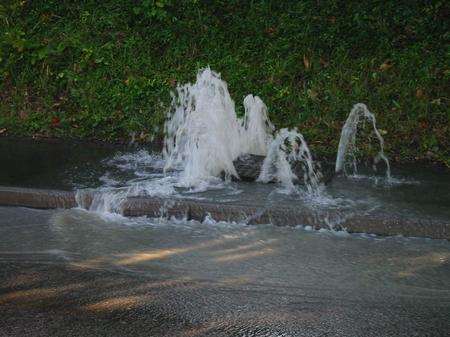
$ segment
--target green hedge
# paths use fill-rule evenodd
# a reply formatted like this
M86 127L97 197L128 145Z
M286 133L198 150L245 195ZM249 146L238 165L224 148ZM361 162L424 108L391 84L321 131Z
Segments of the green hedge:
M450 55L449 6L446 1L384 1L368 0L352 1L322 0L289 1L185 0L108 0L100 1L38 0L28 1L6 0L0 6L0 133L6 134L93 138L108 140L127 139L133 131L141 136L142 140L160 136L169 100L169 94L175 84L194 80L197 70L208 65L222 74L241 114L243 97L249 93L259 95L268 106L271 119L279 127L299 127L317 154L333 154L336 150L341 126L354 103L364 101L377 116L379 125L385 135L387 151L391 158L400 161L428 158L450 165L449 59ZM369 147L362 147L366 154L373 150Z

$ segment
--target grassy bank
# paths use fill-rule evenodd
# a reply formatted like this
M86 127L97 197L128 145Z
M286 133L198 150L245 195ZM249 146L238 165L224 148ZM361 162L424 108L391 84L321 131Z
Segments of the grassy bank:
M6 0L0 6L0 133L12 135L40 135L89 138L108 140L127 139L133 131L144 141L156 136L160 138L165 113L170 100L169 93L176 84L194 80L197 70L208 65L223 75L239 110L244 96L249 93L259 95L268 106L271 119L279 127L299 127L317 154L329 154L336 151L340 129L354 102L365 102L377 116L379 126L383 131L389 156L397 161L429 159L450 165L449 58L449 8L446 1L313 1L159 0L71 1L67 0L31 1ZM373 149L366 147L361 150L369 154Z

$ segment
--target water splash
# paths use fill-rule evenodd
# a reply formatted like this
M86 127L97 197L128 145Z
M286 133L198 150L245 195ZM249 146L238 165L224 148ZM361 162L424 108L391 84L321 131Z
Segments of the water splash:
M109 218L110 217L121 215L123 212L122 206L128 196L130 187L126 187L124 188L109 188L91 189L77 190L75 196L76 201L79 208L87 210Z
M303 172L303 181L309 194L313 195L321 193L320 182L321 174L316 168L308 146L302 134L295 130L281 129L271 144L267 155L264 161L258 181L265 182L275 181L280 182L285 189L290 192L295 190L294 182L299 179L292 169L295 165L301 165L301 172Z
M389 160L384 153L384 140L376 126L376 119L374 114L370 112L365 104L359 103L354 105L341 131L341 136L338 148L338 152L335 167L335 172L338 173L342 172L347 175L348 174L347 167L350 166L353 170L353 174L357 174L356 151L356 137L360 120L363 118L367 119L372 124L374 132L379 141L380 151L374 159L375 164L382 160L386 163L386 176L389 182L391 177Z
M165 170L176 169L181 170L180 185L187 187L195 186L215 179L224 173L225 178L239 177L232 162L244 153L266 154L273 127L267 117L267 109L261 99L250 95L245 98L244 103L246 114L243 121L237 117L234 103L229 94L226 83L221 79L219 74L207 68L198 73L196 83L178 86L172 97L172 104L165 127L165 141L163 154L166 161Z
M257 96L247 95L244 100L245 115L244 117L241 143L243 147L241 152L245 153L264 156L266 155L270 144L273 140L272 135L275 129L274 125L269 121L267 108L263 101Z
M314 195L319 189L320 174L314 165L310 151L302 135L296 131L280 130L274 139L274 127L268 117L266 105L258 96L247 95L244 100L245 115L242 120L237 117L234 103L229 94L227 86L218 73L206 68L198 73L196 83L178 86L173 96L171 108L165 127L166 134L164 152L166 163L165 170L176 169L180 171L180 186L192 188L214 182L223 174L226 178L234 177L239 178L233 163L240 155L249 154L266 156L259 179L260 182L278 181L289 191L294 191L294 181L299 179L293 172L291 165L301 165L304 183L309 193Z
M181 179L185 186L192 186L220 175L222 171L228 176L238 176L231 161L239 155L239 123L235 115L234 104L228 92L226 83L220 79L219 75L208 68L198 74L196 83L179 86L173 96L170 118L165 126L166 136L165 140L164 155L166 162L165 170L172 168L179 169L183 172Z
M123 206L128 197L144 196L153 197L161 197L178 196L174 186L175 182L173 177L164 177L164 178L134 182L130 183L128 186L116 188L112 187L105 187L97 189L89 189L77 190L75 196L78 207L102 215L108 216L112 214L123 214Z
M288 193L300 191L294 185L294 181L299 179L294 172L301 172L304 182L309 194L318 194L320 174L316 169L309 149L302 135L295 130L282 129L273 139L274 127L268 118L267 107L259 97L251 95L246 96L243 103L245 111L243 119L237 117L234 103L228 91L227 85L216 72L207 67L199 72L195 83L178 86L172 96L172 103L165 126L165 139L162 159L145 151L117 156L108 162L128 177L125 182L119 174L109 173L102 177L104 182L108 185L95 191L87 202L83 197L83 191L78 191L77 200L80 207L102 214L113 213L122 214L123 203L131 196L144 196L175 197L179 196L178 191L182 191L185 198L188 192L196 193L212 189L225 188L227 184L222 181L224 176L226 181L233 177L239 178L233 163L242 154L266 156L259 180L263 182L279 181ZM290 165L301 165L301 171Z

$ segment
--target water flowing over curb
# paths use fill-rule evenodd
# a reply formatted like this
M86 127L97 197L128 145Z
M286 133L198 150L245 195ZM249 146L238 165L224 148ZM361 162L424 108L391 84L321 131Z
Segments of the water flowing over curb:
M305 208L275 207L262 208L255 206L247 206L236 204L220 204L212 202L192 200L149 197L128 197L122 205L122 215L129 216L170 217L174 216L178 218L184 217L188 219L202 221L208 216L218 221L228 221L243 222L251 225L270 223L277 226L311 226L317 229L324 228L329 229L326 219L331 218L340 214L322 214L318 211ZM424 237L450 240L450 222L424 218L406 218L387 213L372 215L356 215L343 219L339 224L338 228L344 228L351 233L367 233L390 236L395 235L401 235L411 237ZM17 206L44 209L67 208L78 207L74 191L65 191L8 187L0 187L0 206ZM95 192L85 192L83 196L83 205L89 206L95 196Z

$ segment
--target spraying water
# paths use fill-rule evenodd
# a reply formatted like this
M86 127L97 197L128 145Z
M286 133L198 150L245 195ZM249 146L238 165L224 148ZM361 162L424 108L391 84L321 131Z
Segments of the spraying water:
M227 179L232 176L239 178L232 162L241 154L248 153L263 155L267 153L268 144L272 139L271 134L273 127L267 116L267 108L260 98L249 95L243 100L246 113L243 121L237 117L234 103L229 94L226 83L221 79L219 74L207 68L198 73L196 83L178 86L173 96L171 108L165 127L166 137L165 136L164 156L166 163L165 170L176 169L181 170L180 185L186 187L192 187L217 178L223 173Z
M223 171L228 176L238 176L231 162L240 154L239 142L240 138L239 123L235 114L234 103L228 92L226 83L220 79L219 75L208 68L198 74L196 83L179 86L173 96L170 118L165 126L166 135L165 139L164 156L166 160L165 170L172 168L179 169L183 172L180 183L186 186L192 186L219 176Z
M289 192L295 190L294 181L300 179L292 171L292 165L302 165L303 179L305 185L309 193L314 195L320 193L320 182L321 174L315 167L309 148L302 134L295 130L281 129L270 146L268 154L265 159L258 180L262 182L276 181L281 183Z
M348 174L347 167L350 166L353 170L353 174L357 174L356 155L355 156L356 148L356 137L360 120L363 118L367 119L372 124L374 132L379 141L380 151L374 159L375 164L382 160L386 163L386 176L389 181L391 179L390 166L389 161L384 152L384 140L376 126L376 117L370 112L365 104L359 103L354 105L342 129L341 134L335 168L336 173L344 172L344 174Z
M266 155L270 144L273 140L272 134L273 134L275 128L268 118L267 108L263 101L257 96L249 95L244 98L245 117L244 118L241 142L243 147L243 152L251 154L264 156Z
M320 174L315 168L310 151L302 135L295 130L282 129L273 139L274 127L268 118L267 107L259 97L251 95L246 96L243 103L245 111L243 119L237 117L234 102L231 98L227 86L217 73L208 68L199 71L195 83L178 86L172 96L172 103L165 126L165 137L163 153L165 177L151 177L152 173L147 173L146 168L147 160L136 160L134 156L118 162L119 168L128 169L131 162L137 165L139 179L128 181L125 186L117 188L110 186L96 191L92 199L84 202L82 191L76 195L79 206L100 213L121 213L123 204L129 196L166 196L177 194L176 188L189 188L193 193L222 186L222 175L227 179L234 177L239 178L233 162L243 154L266 156L259 179L262 182L277 181L290 192L294 191L294 181L299 179L293 172L290 165L302 165L303 179L309 193L318 193ZM155 159L150 156L150 162L154 164ZM157 167L161 166L161 161L157 160Z

